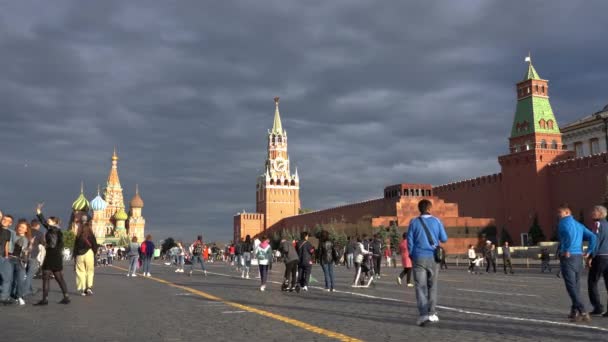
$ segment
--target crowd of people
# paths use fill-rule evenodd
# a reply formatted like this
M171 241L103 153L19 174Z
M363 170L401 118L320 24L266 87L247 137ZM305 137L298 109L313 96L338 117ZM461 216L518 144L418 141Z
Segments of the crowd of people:
M349 239L345 246L339 246L331 239L328 231L322 230L318 235L318 245L314 247L307 232L302 232L298 240L282 239L274 252L270 240L265 236L253 238L249 236L228 246L224 250L205 244L201 235L188 245L179 240L169 254L176 266L176 273L185 273L185 265L189 263L188 276L192 276L194 269L199 268L207 277L206 262L223 260L235 266L241 277L248 279L253 275L260 280L260 291L266 291L269 271L274 263L281 261L286 265L280 290L290 292L308 291L313 264L319 264L323 272L326 292L335 292L334 266L341 263L354 271L352 287L366 287L381 277L382 264L396 267L395 256L400 254L402 269L396 280L400 286L404 278L408 287L415 287L419 317L416 323L421 326L440 321L436 310L439 269L447 268L444 249L440 246L447 241L447 234L440 220L431 215L432 203L423 199L418 204L420 215L411 221L398 246L386 246L378 234L368 238L365 234ZM65 247L59 217L45 217L42 212L42 204L36 207L36 220L19 219L13 227L14 217L0 212L0 301L4 304L25 305L25 299L32 300L37 293L31 281L39 274L42 279L42 298L33 305L48 305L48 296L52 278L57 283L63 295L60 304L70 304L70 299L63 273ZM559 222L558 226L560 271L571 303L569 318L574 322L589 322L592 315L608 316L601 302L597 286L601 278L608 279L608 233L607 208L595 205L591 213L595 223L593 231L574 219L568 205L561 205L558 210ZM93 296L95 266L112 265L115 258L128 260L127 277L150 276L155 247L150 234L140 244L135 236L126 248L117 248L111 245L99 246L86 216L76 235L72 255L76 277L76 291L83 296ZM480 266L485 263L485 271L496 273L498 253L496 246L488 240L479 254L471 244L468 253L470 273L481 273ZM580 277L585 265L589 268L588 291L593 310L587 311L580 296ZM505 274L513 274L510 245L506 242L502 247L503 269ZM541 253L543 272L548 266L548 253L545 248ZM585 253L583 248L584 240L590 242Z

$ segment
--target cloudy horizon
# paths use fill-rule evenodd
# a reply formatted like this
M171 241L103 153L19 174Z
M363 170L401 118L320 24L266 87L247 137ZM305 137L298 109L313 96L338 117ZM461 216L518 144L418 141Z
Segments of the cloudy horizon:
M608 68L605 63L606 1L589 1L582 4L566 1L538 2L510 1L407 2L401 1L240 1L226 2L96 1L84 3L77 1L22 1L0 3L0 65L0 143L3 162L0 171L0 209L17 217L31 217L36 202L45 201L47 212L67 220L82 179L88 200L96 196L96 187L106 183L114 146L119 147L119 173L127 206L138 183L145 205L146 231L157 237L189 239L202 232L210 240L231 240L233 215L244 210L255 211L255 182L264 165L266 132L272 125L275 96L279 96L283 127L288 131L290 163L300 171L302 207L319 209L381 197L385 186L404 182L441 184L499 172L497 157L506 152L516 102L515 85L526 72L525 56L529 53L540 76L549 80L552 107L560 125L596 112L608 103L604 85L608 83Z

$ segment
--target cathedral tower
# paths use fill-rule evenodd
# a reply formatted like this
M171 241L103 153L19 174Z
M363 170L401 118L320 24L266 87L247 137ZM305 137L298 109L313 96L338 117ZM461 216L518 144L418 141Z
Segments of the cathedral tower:
M112 164L111 168L104 193L104 199L107 204L105 211L108 218L114 218L114 215L121 209L125 208L123 197L123 190L121 186L118 174L117 165L119 159L116 152L115 148L112 158Z
M138 185L136 185L136 191L135 196L131 199L130 204L130 217L128 223L128 236L131 237L136 236L141 243L144 239L145 219L142 215L142 209L144 205L143 199L140 197Z
M264 227L267 229L283 218L299 214L300 207L299 186L299 177L297 169L293 175L291 172L290 161L287 149L287 134L282 125L279 109L279 97L275 97L275 111L273 125L272 129L268 131L267 142L267 155L264 167L264 173L258 177L256 195L256 212L264 214Z

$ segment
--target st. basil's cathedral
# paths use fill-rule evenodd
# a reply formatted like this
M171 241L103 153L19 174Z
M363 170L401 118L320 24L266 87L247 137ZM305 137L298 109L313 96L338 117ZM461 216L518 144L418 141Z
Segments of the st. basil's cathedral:
M112 243L116 244L123 240L132 238L133 236L137 237L138 241L143 241L145 234L145 219L142 215L142 210L144 203L139 193L137 184L135 194L129 203L131 208L127 214L123 196L123 189L120 183L118 172L118 156L115 150L111 158L112 164L105 188L103 190L103 198L98 186L97 196L89 202L84 195L84 188L81 183L81 192L77 199L72 203L72 213L70 223L70 229L76 234L81 224L83 216L91 217L92 229L99 243Z

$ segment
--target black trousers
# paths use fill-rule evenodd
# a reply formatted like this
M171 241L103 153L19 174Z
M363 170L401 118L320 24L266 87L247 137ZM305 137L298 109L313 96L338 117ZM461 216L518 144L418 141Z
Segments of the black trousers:
M600 295L598 291L598 284L599 280L603 277L608 292L608 256L602 256L597 256L592 259L591 267L589 271L588 278L588 288L589 298L594 310L599 312L604 311L604 307L601 302Z
M511 258L503 258L503 263L504 273L506 274L508 273L507 268L509 268L509 272L512 273L513 273L512 263L511 262Z
M311 273L312 265L299 265L298 272L299 270L299 284L301 287L308 286L309 279Z
M299 261L295 260L289 262L285 264L284 283L284 284L288 284L291 288L295 287L296 283L296 278L298 267L298 262Z
M375 274L380 275L381 273L380 274L382 260L382 256L378 255L374 255L373 258L375 273Z
M399 275L399 276L401 279L405 276L407 276L406 281L407 284L410 284L411 282L411 280L412 268L406 267L405 266L403 270Z
M486 272L489 272L490 268L491 265L494 273L496 273L496 260L493 258L486 258Z

